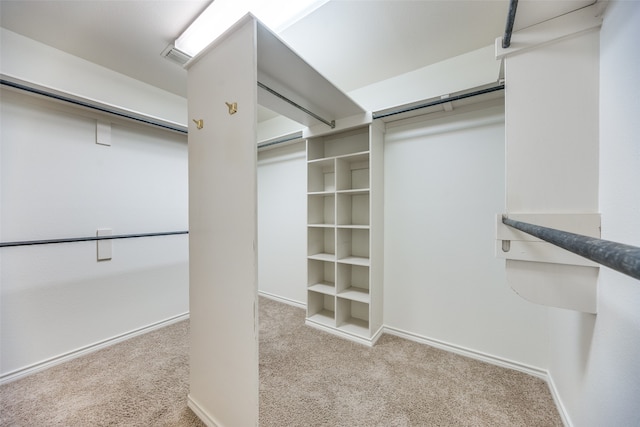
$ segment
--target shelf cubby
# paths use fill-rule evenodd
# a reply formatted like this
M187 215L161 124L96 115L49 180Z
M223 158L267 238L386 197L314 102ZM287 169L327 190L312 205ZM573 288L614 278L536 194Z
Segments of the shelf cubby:
M342 298L367 303L370 301L370 288L369 267L365 266L341 263L338 263L337 265L336 282L335 280L337 295Z
M370 178L369 153L363 153L361 154L347 156L336 159L335 170L335 182L337 191L370 189Z
M338 297L336 300L335 315L336 326L340 329L353 334L360 335L369 331L369 304L361 302Z
M335 196L332 194L310 194L308 197L308 225L335 225Z
M370 199L369 192L361 190L337 194L337 224L341 226L370 226Z
M308 239L307 243L308 247L308 257L314 259L331 261L335 260L335 232L334 228L312 227L308 227Z
M308 163L308 193L330 193L335 191L335 163L333 159L325 159Z
M308 161L342 156L360 152L365 152L369 150L369 141L368 130L364 128L354 130L315 138L308 141L307 150L307 157Z
M335 281L335 265L333 262L309 259L307 268L308 282L308 289L316 292L330 295L334 295L336 290Z
M337 240L336 244L337 250L336 254L337 258L340 262L358 265L369 265L370 250L369 243L369 229L347 228L338 228L337 233Z
M325 294L309 290L307 294L307 318L317 323L332 327L335 327L335 297Z

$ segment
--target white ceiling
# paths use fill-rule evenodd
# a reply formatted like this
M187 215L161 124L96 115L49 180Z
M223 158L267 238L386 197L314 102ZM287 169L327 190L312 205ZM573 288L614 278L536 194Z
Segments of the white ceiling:
M467 52L492 44L504 31L509 2L504 0L331 0L311 14L283 31L280 36L306 61L345 92ZM186 96L186 72L178 65L162 57L162 53L211 1L205 0L90 0L79 1L59 0L38 1L31 0L0 0L0 23L2 27L179 95ZM516 20L516 30L590 4L594 0L520 0Z

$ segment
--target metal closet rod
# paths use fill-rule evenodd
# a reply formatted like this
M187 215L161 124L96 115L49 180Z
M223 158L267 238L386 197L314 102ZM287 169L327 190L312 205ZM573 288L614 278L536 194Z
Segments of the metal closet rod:
M302 138L302 132L296 132L295 134L282 137L282 138L266 142L260 143L258 145L258 149L262 149L271 146L277 145L296 140L301 140Z
M640 247L610 241L559 230L510 219L503 214L502 222L506 225L517 229L559 247L619 272L640 280Z
M151 237L160 236L177 235L188 234L188 231L173 231L169 232L144 233L134 234L119 235L103 236L96 236L72 238L51 239L45 240L18 241L10 242L0 242L0 247L30 246L39 245L65 243L78 242L93 241L106 240Z
M518 0L510 0L509 9L505 29L505 31L502 42L502 48L506 49L510 47L510 43L517 10Z
M6 80L4 79L0 79L0 84L25 91L57 100L109 114L162 128L184 134L188 134L186 129L173 126L149 119L127 114L116 110L67 97L42 90Z
M257 86L263 89L293 106L314 118L331 127L332 129L335 128L335 120L329 121L325 119L305 108L293 101L258 81Z
M430 102L421 104L415 106L403 108L384 113L373 113L373 119L379 119L394 115L400 114L420 109L443 104L477 96L505 89L504 83L496 86L472 92L446 98L444 98Z

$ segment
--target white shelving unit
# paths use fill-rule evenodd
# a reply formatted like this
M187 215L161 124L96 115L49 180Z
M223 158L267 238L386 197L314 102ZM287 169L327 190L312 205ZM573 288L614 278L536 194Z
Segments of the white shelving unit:
M307 324L368 345L373 345L381 332L382 320L383 241L382 132L376 125L370 124L352 130L311 137L307 141L308 189L308 243Z

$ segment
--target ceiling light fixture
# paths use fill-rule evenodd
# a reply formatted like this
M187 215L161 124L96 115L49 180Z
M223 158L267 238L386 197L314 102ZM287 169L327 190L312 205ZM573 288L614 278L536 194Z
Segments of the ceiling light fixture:
M274 32L280 32L329 1L330 0L214 0L175 42L175 47L181 51L192 57L201 51L223 33L249 11Z

